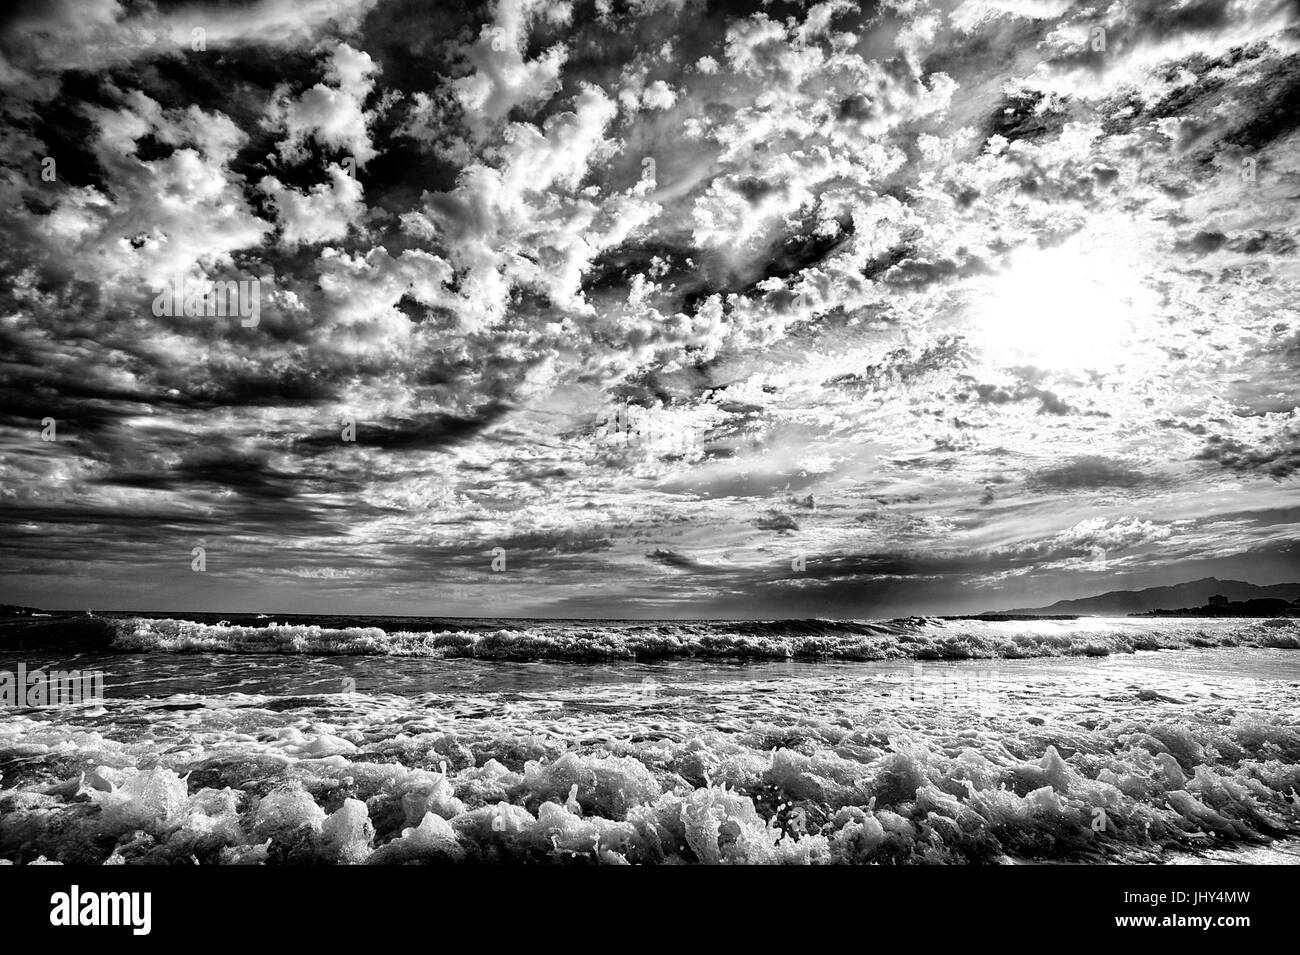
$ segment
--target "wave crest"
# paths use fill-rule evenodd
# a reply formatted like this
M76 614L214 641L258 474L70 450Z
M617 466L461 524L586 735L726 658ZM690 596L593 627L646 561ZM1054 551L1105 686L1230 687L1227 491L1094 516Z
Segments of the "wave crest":
M112 647L121 650L182 653L189 652L396 656L520 661L547 660L587 661L701 658L810 659L859 661L1098 656L1142 650L1227 647L1300 649L1300 620L1105 618L999 620L915 618L875 622L843 622L816 620L606 624L532 623L490 630L387 631L378 627L327 627L299 624L252 626L202 623L183 619L134 617L108 620Z

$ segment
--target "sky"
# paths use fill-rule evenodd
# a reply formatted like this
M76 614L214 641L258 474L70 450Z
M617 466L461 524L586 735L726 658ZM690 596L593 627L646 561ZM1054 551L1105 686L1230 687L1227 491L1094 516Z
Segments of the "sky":
M1264 584L1300 579L1300 5L1272 0L883 0L877 3L506 0L481 4L356 0L167 3L46 0L10 4L0 16L0 601L56 608L609 617L865 617L989 610L1214 576Z

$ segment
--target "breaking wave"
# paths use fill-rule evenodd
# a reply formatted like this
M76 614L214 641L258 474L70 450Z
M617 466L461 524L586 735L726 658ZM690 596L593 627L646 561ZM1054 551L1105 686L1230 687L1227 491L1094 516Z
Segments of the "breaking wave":
M918 618L877 622L846 622L815 620L603 624L535 623L484 630L389 631L376 627L327 627L299 624L248 626L138 617L106 620L114 649L135 651L397 656L521 661L536 660L598 661L691 658L821 659L859 661L1098 656L1144 650L1227 647L1300 649L1300 620L1292 618L1266 619L1210 619L1097 618L1006 620Z

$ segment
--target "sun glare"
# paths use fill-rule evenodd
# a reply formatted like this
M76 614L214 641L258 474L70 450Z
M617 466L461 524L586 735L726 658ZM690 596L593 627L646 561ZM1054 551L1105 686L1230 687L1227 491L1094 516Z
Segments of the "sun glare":
M1067 245L1049 249L1024 249L1013 254L1008 265L980 288L972 315L970 338L998 363L1021 363L1056 369L1090 369L1113 368L1125 364L1141 322L1151 316L1155 299L1142 285L1137 271L1112 251L1074 249Z

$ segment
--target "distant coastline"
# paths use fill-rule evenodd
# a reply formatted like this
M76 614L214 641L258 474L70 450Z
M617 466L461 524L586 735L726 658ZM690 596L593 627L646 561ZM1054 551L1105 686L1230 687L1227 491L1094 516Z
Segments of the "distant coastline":
M1218 603L1212 602L1196 608L1164 609L1154 610L1132 615L1154 617L1300 617L1300 599L1290 601L1274 598L1264 598L1237 602L1223 601Z

